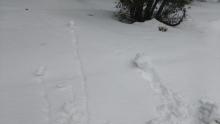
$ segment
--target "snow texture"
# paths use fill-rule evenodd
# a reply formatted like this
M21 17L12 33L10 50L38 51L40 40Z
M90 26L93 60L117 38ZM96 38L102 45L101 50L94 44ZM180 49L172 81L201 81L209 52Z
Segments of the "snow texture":
M162 83L160 78L153 66L149 57L143 54L138 53L135 57L134 61L133 62L136 68L137 67L142 74L142 76L150 85L152 89L155 93L157 93L160 98L161 102L156 108L158 112L158 117L147 122L147 124L194 124L192 123L201 124L218 124L219 122L218 106L213 102L209 100L205 99L199 99L197 104L194 107L192 103L186 104L186 102L178 94L174 92Z
M114 0L0 0L0 120L0 124L144 124L147 120L147 124L220 124L218 108L220 101L219 92L220 54L220 8L219 3L213 2L194 2L188 10L188 15L186 20L180 25L176 27L168 27L169 31L165 33L158 31L158 27L163 25L155 19L141 23L135 23L130 25L119 22L112 17L115 10L114 5ZM132 63L141 74L135 73L133 65L131 69L131 60L139 52L147 53L149 55L138 54Z
M75 58L77 58L77 64L79 76L80 76L78 80L74 81L75 80L66 80L56 81L52 83L48 83L48 82L45 78L45 68L44 66L38 67L40 68L36 71L35 76L41 80L41 83L43 87L44 93L44 98L47 104L47 108L48 122L50 124L88 124L88 113L86 83L86 78L83 72L82 64L80 59L80 55L78 49L78 45L75 33L74 25L75 27L74 20L69 23L70 34L71 32L72 38Z
M178 94L174 92L162 83L161 80L152 65L149 58L145 56L142 54L137 54L134 60L134 63L137 68L142 72L142 76L150 85L152 89L155 93L157 93L161 100L161 101L160 105L157 106L158 116L158 117L154 119L147 122L147 124L182 124L186 123L186 122L190 116L189 109L188 105L186 104Z
M197 117L196 115L197 120L196 118L197 122L195 123L200 124L218 124L219 122L220 117L218 111L218 106L215 104L217 103L215 103L210 100L204 99L200 99L198 105L198 107L196 113Z

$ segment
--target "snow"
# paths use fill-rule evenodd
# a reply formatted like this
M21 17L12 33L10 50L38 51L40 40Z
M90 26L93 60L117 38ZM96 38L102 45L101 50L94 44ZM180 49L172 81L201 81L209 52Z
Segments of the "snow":
M165 26L155 20L148 21L143 23L126 24L119 22L113 17L114 9L114 0L0 0L0 120L0 124L120 124L169 123L180 123L187 124L191 123L216 124L220 117L217 109L220 103L219 93L220 69L219 42L220 36L220 3L210 2L205 3L197 2L193 3L192 8L188 10L188 17L182 24L176 27L168 27L168 32L162 32L158 31L158 26Z
M183 124L191 122L187 120L188 117L192 117L192 115L190 115L190 110L187 104L185 104L178 94L173 92L173 91L168 88L162 83L160 78L156 71L152 65L148 57L138 54L137 54L134 60L134 63L137 68L141 71L143 77L150 85L153 91L158 94L161 98L161 102L159 106L157 108L159 115L160 116L146 123L153 124Z

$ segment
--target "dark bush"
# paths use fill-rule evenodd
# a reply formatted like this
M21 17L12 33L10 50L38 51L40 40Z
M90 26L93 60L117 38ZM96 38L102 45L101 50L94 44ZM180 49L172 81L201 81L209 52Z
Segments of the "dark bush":
M180 24L185 16L186 11L184 7L186 5L191 3L191 0L118 0L116 3L116 8L120 9L119 10L117 14L117 18L118 17L120 21L132 23L133 22L143 22L150 19L155 18L160 21L168 25L173 26Z

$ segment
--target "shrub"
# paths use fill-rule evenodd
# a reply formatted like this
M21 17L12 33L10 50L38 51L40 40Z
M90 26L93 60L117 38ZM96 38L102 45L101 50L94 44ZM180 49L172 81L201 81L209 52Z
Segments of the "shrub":
M160 21L168 25L173 26L178 25L183 20L186 11L184 7L186 5L191 3L191 0L118 0L116 3L116 8L118 8L117 18L118 16L119 18L119 20L123 20L123 22L125 22L124 20L128 20L128 22L143 22L150 19L155 18Z

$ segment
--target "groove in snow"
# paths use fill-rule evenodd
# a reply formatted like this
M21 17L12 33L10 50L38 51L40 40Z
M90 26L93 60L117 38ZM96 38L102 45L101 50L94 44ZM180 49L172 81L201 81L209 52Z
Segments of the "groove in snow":
M85 116L84 114L85 118L84 123L81 124L89 124L90 120L89 117L90 117L89 113L88 100L88 94L87 79L84 69L80 53L79 46L79 41L78 37L76 33L75 27L76 27L75 23L73 20L69 22L69 25L70 31L72 35L72 41L74 49L74 53L77 59L78 66L79 68L78 70L81 77L81 80L82 88L84 95L83 93L84 97L83 102L82 104L84 105Z

